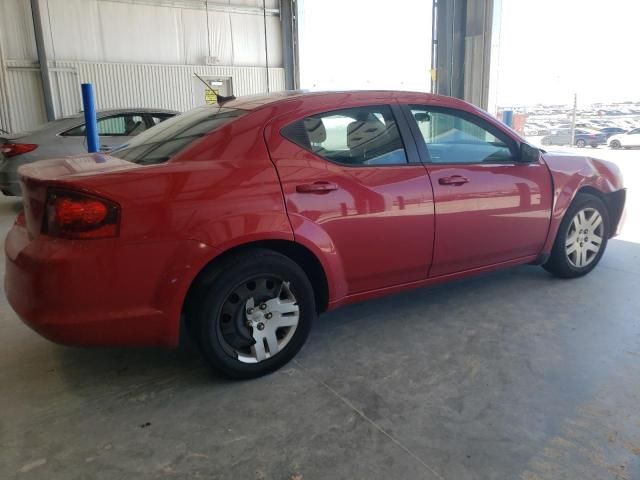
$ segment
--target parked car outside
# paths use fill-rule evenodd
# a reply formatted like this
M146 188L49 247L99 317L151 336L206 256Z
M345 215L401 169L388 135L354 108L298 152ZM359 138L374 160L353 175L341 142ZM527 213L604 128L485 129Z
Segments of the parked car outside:
M627 130L623 128L617 127L605 127L598 130L602 133L605 134L607 139L614 135L626 133Z
M611 136L608 141L608 145L613 149L640 147L640 128L636 128L624 134L620 134Z
M549 133L549 129L546 127L538 124L530 123L526 123L523 128L523 133L527 136L536 136L545 135Z
M60 343L80 345L177 345L182 331L193 338L211 365L228 376L247 378L262 375L285 365L302 346L318 313L370 298L514 265L538 264L561 278L584 276L598 264L610 238L617 233L626 197L617 165L585 156L546 153L536 149L492 116L461 100L422 93L352 91L327 93L286 92L239 99L196 108L143 133L109 155L96 154L38 162L20 167L20 182L24 190L24 208L6 238L6 297L21 319L45 337Z
M84 114L79 114L46 123L30 131L14 134L0 134L0 191L6 195L12 196L21 194L18 183L17 170L19 166L39 160L80 154L87 151ZM101 149L104 151L127 142L133 137L175 115L179 112L163 109L117 109L97 112Z
M575 129L574 145L581 148L588 145L595 148L599 145L604 145L607 143L606 136L602 133L593 130ZM563 128L561 129L552 130L550 134L541 138L541 144L546 146L553 145L571 145L571 129Z

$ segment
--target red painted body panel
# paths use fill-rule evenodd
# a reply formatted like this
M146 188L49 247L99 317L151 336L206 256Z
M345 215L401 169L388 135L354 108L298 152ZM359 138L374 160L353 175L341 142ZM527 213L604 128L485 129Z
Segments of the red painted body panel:
M430 275L434 277L539 254L546 240L552 205L551 175L545 164L535 164L483 165L429 165L428 169L432 180L435 195L437 226L433 264ZM439 179L456 175L467 178L469 182L459 186L439 184Z
M5 242L7 261L5 287L10 303L24 321L45 336L61 343L92 345L177 345L184 299L195 277L206 265L230 249L256 241L274 239L302 244L318 259L327 278L330 308L402 290L510 265L528 262L549 249L561 217L578 189L586 185L607 193L622 188L617 170L606 163L580 157L544 157L554 181L543 164L513 166L507 175L499 166L455 166L414 164L405 166L351 168L332 164L296 146L279 135L280 127L311 113L366 104L420 103L453 107L480 115L520 142L516 134L474 107L457 100L425 94L389 92L346 92L276 95L239 99L227 106L250 109L247 114L196 141L164 165L136 166L102 155L38 162L20 170L25 191L26 226L14 225ZM82 191L117 202L121 211L119 235L115 238L88 240L58 240L41 233L47 187L53 186ZM339 190L323 193L298 193L295 186L321 180L334 182ZM472 182L462 187L439 188L438 177L454 173L468 176ZM551 186L554 193L551 213Z
M543 161L548 165L553 177L554 195L554 207L548 235L543 251L550 252L564 214L578 192L581 188L590 187L605 194L614 192L623 188L621 172L615 164L602 160L586 157L573 155L545 153L542 157ZM617 230L611 234L617 234Z
M343 108L350 95L344 94L331 99L315 97L273 120L265 130L265 136L272 159L278 170L290 218L294 219L294 234L297 240L309 234L315 237L306 237L307 242L316 243L315 236L326 238L332 249L336 251L342 265L341 273L332 275L341 295L357 293L426 278L431 261L434 232L434 209L431 186L427 171L422 164L378 167L373 166L353 167L336 164L319 157L284 138L279 132L282 128L298 119L317 113ZM316 193L299 193L295 187L311 182L331 182L338 187L335 191ZM309 222L318 228L298 229ZM379 99L383 104L388 100Z
M97 240L74 240L54 239L36 232L27 237L24 227L14 226L6 241L7 261L7 297L23 320L45 335L61 343L96 345L178 344L180 315L188 288L197 274L222 251L252 241L268 239L293 240L292 230L284 209L280 185L262 137L262 129L268 113L244 125L232 124L213 133L207 140L207 147L190 148L189 161L177 159L162 165L113 170L120 160L100 155L34 163L21 171L28 193L25 197L25 205L31 203L31 194L38 196L38 204L44 204L44 189L36 189L35 185L46 180L46 184L88 191L117 202L122 209L119 238ZM42 225L41 212L35 223ZM229 142L229 136L242 141Z

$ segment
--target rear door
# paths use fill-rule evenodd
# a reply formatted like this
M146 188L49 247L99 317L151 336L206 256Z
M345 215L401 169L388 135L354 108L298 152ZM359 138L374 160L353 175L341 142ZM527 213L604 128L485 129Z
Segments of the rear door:
M265 131L268 146L282 183L288 214L297 238L305 237L328 253L337 253L344 271L347 285L341 286L346 295L405 283L426 278L431 261L434 233L434 210L431 186L426 168L419 161L414 141L407 127L406 119L397 105L382 104L330 109L318 100L316 108L303 105L297 111L274 120Z
M418 149L426 163L433 186L436 218L436 231L433 262L429 276L438 276L501 263L539 254L545 242L550 221L552 200L551 177L546 165L540 162L529 164L517 163L518 147L516 141L488 122L470 113L452 109L412 104L405 109L418 143Z

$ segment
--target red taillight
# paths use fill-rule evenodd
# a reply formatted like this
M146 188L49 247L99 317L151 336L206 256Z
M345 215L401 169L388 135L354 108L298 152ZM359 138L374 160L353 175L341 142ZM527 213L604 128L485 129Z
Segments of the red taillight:
M10 157L15 156L21 154L30 152L38 148L37 144L8 143L7 143L0 145L0 150L5 157Z
M22 226L26 226L26 221L24 211L20 211L15 220L15 225Z
M51 236L67 238L104 238L117 236L119 223L119 206L105 199L80 193L60 190L50 190L48 193L45 224L45 233Z

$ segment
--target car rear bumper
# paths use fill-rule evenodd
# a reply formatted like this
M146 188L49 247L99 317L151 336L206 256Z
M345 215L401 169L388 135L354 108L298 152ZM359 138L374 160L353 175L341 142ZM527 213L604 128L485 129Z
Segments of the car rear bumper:
M165 263L175 256L176 246L168 243L144 244L114 248L117 239L75 241L54 239L43 234L31 240L25 227L15 226L9 231L5 244L6 263L5 288L7 299L22 321L43 336L57 343L69 345L97 346L150 345L176 346L179 340L181 304L193 277L167 268ZM147 264L149 258L155 259L156 269L141 271L140 262Z

